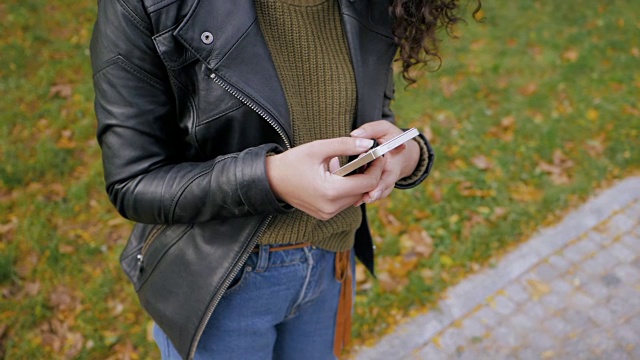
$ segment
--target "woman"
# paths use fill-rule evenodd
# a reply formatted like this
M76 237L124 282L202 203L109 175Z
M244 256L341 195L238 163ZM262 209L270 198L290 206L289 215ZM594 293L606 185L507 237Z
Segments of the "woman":
M156 322L155 337L164 358L231 359L328 359L337 356L348 339L354 253L373 273L373 248L363 205L388 196L393 188L413 188L427 176L430 165L428 144L423 136L373 162L364 172L342 178L331 173L350 156L356 156L371 148L374 139L381 144L401 132L394 124L389 106L393 93L392 60L399 45L405 78L411 66L424 62L424 54L435 55L435 27L455 23L456 1L288 0L116 0L100 2L91 46L99 140L102 149L107 192L121 214L137 223L120 261L133 284L143 306Z

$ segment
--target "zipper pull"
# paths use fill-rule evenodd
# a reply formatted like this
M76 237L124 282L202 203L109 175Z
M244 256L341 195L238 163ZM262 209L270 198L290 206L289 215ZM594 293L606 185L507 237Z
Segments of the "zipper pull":
M143 263L143 259L144 259L142 254L138 254L136 257L138 261L139 271L141 273L143 272L144 268Z

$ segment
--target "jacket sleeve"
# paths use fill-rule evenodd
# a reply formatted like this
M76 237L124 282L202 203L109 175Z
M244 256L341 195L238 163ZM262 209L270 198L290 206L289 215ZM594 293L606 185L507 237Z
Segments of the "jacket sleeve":
M395 187L399 189L408 189L417 186L427 178L433 165L434 155L430 144L424 135L421 132L420 135L414 139L418 144L420 148L420 159L413 173L409 176L401 179L396 182ZM382 114L382 118L395 124L395 117L393 112L389 106L394 98L395 93L394 74L393 69L390 69L386 88L384 94Z
M98 15L91 42L91 54L95 95L95 111L98 122L97 135L102 152L106 186L110 199L124 217L141 223L192 223L224 218L268 214L286 211L273 195L268 182L265 165L266 154L283 151L277 144L268 144L201 162L187 161L193 149L188 140L188 129L181 128L177 119L177 111L169 77L154 45L151 24L141 6L124 0L101 0L99 4Z

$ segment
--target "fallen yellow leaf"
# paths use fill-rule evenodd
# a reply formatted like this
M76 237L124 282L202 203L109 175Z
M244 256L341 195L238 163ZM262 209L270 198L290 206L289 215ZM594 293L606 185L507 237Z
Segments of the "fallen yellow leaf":
M523 202L527 202L536 201L540 200L543 195L543 191L540 189L534 187L534 186L522 183L517 183L517 184L510 186L510 196L515 200Z
M542 297L551 292L551 287L546 283L542 281L534 279L528 279L527 282L529 292L532 297L536 301Z
M432 338L431 341L437 348L442 349L441 340L440 336L436 336Z
M440 258L440 263L446 267L449 267L453 265L454 263L453 259L447 255L442 255Z
M497 303L495 299L496 298L490 297L487 300L488 305L493 309L496 309L497 307Z
M549 359L554 358L556 354L555 353L553 350L547 350L542 353L542 359Z

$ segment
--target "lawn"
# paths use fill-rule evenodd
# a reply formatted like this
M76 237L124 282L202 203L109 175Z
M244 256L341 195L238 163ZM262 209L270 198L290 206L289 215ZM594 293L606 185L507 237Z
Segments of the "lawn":
M378 280L371 279L359 266L354 333L357 343L371 342L406 317L429 308L447 288L466 275L487 266L508 249L530 236L538 226L553 223L597 190L640 169L640 42L639 1L624 0L601 3L579 0L568 2L488 2L483 5L484 22L470 20L458 29L456 41L442 34L443 64L437 72L422 71L416 84L406 88L399 79L394 108L401 126L416 126L429 136L437 154L433 175L420 187L395 194L370 207L370 219L378 249ZM95 15L95 1L5 0L0 6L0 238L0 354L9 359L56 359L157 358L157 353L149 335L150 319L142 312L117 262L132 225L118 216L106 198L95 131L88 44Z

